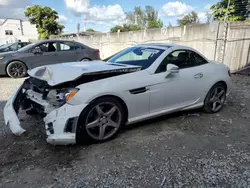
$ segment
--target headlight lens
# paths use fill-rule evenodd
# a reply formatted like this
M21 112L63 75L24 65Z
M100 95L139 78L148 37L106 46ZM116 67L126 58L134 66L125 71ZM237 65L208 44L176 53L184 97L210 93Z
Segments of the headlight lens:
M59 94L59 99L64 102L68 102L70 100L76 95L79 90L78 88L70 88L66 89L63 89Z
M4 57L0 57L0 60L4 59Z
M69 91L69 92L65 94L65 101L67 102L75 96L79 90L78 88L77 90Z

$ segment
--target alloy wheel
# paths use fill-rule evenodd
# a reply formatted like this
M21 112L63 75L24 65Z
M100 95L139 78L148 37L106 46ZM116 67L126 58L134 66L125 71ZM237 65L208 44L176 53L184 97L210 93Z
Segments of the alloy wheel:
M87 115L85 126L86 126L86 130L90 137L96 140L102 141L108 139L114 135L118 130L121 124L121 114L120 110L114 103L108 102L104 102L96 105L91 109Z
M216 112L220 110L222 108L226 98L226 92L224 87L219 86L215 88L214 87L214 91L213 89L209 102L210 102L210 107L211 111Z
M17 63L19 62L15 63L14 63L10 65L9 74L13 77L24 77L26 73L26 68L24 64L22 63Z

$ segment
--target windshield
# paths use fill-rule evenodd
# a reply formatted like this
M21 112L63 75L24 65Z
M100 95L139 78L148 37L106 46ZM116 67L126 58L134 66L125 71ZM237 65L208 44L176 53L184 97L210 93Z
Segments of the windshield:
M4 44L0 46L0 49L2 49L12 46L14 44L10 43L12 44Z
M22 48L17 51L23 51L23 52L28 50L36 45L35 43L30 43L32 44L29 44Z
M155 60L162 54L164 50L156 48L148 47L140 47L136 46L138 47L132 47L125 50L115 55L108 60L108 62L115 63L124 64L141 66L142 68L142 70L147 68L152 65Z

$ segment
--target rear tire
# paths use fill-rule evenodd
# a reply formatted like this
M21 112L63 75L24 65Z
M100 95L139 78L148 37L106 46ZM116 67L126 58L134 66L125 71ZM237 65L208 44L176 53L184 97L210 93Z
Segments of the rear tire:
M112 97L104 97L96 100L86 107L79 117L78 123L76 131L76 143L85 144L101 142L107 141L113 138L117 135L121 128L125 123L125 112L123 107L121 103L116 99Z
M18 61L14 61L10 63L9 63L7 67L6 71L8 75L9 76L13 78L22 78L26 76L27 74L27 69L26 65L22 62Z
M226 99L226 89L225 85L221 83L217 83L211 88L206 97L204 102L203 111L207 113L216 113L220 111L223 107L224 103Z

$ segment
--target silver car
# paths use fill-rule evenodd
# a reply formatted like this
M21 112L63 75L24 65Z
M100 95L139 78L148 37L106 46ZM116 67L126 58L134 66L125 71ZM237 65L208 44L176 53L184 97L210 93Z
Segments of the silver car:
M62 63L69 62L81 61L100 60L99 49L93 49L87 46L80 43L74 41L52 40L46 40L42 41L28 45L20 50L13 52L0 53L0 75L7 75L11 77L16 78L24 77L27 75L27 71L36 67L47 65Z

